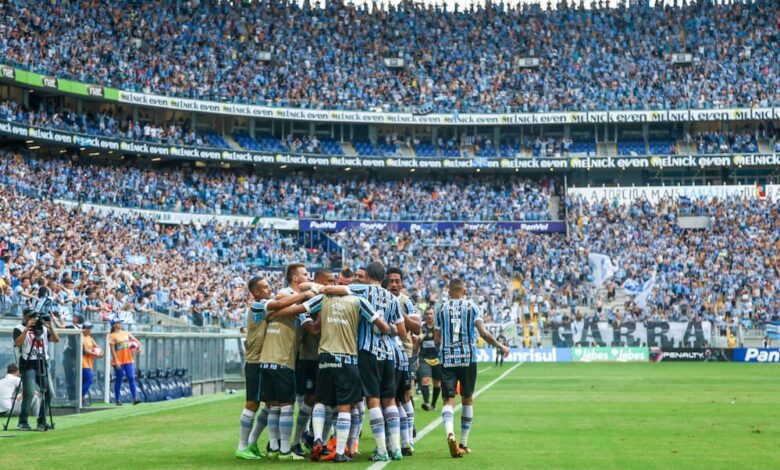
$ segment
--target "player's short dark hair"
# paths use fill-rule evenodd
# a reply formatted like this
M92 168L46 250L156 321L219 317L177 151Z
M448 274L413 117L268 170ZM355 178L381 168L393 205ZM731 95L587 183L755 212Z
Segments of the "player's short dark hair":
M371 262L365 269L367 275L369 279L376 281L383 281L385 277L385 269L384 265L380 262Z
M285 273L285 280L289 285L292 281L292 277L295 272L300 268L305 268L305 265L301 263L292 263L288 265L287 265Z
M253 276L248 282L248 290L253 291L258 284L263 280L263 278L259 276Z
M465 283L462 279L456 278L455 278L450 281L449 285L449 289L450 291L455 290L461 290L465 289Z
M320 269L315 272L314 277L316 283L317 279L322 277L323 276L328 276L332 275L331 271L324 269Z
M340 272L340 276L346 278L353 278L355 275L353 271L349 268L343 268Z
M14 374L18 372L19 371L19 367L14 363L10 363L7 367L7 373L10 374Z
M400 276L400 277L402 281L404 277L403 272L399 267L394 266L387 269L385 276L389 278L390 274L396 274Z

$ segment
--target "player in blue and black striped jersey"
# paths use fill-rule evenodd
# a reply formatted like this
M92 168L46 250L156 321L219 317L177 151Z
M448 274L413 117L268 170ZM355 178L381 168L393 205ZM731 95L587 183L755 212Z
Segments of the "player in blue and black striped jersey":
M360 346L359 365L366 400L369 410L370 425L377 446L371 460L378 461L402 459L399 412L395 402L397 381L395 377L395 353L394 336L404 336L406 331L398 300L392 293L381 287L385 274L385 267L380 262L372 262L363 270L358 270L358 283L347 286L327 286L322 288L322 293L334 295L356 295L367 300L392 328L391 334L383 334L373 328L361 327L363 341ZM385 420L390 433L390 448L388 452L385 436Z
M449 284L449 299L436 305L434 339L438 348L442 369L442 393L444 401L442 416L451 456L457 458L471 452L467 444L473 416L473 396L476 380L476 348L477 334L507 357L509 351L507 347L498 343L488 331L484 329L481 311L474 303L466 298L466 286L462 280L454 279ZM462 399L461 438L459 445L454 436L454 404L458 382Z

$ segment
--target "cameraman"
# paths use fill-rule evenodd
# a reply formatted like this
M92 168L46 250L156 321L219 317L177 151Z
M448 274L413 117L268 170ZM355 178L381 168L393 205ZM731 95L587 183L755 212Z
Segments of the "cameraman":
M44 367L49 359L49 342L59 342L59 335L50 321L43 321L44 316L26 308L23 314L23 320L21 324L16 326L13 333L14 343L19 353L19 367L22 379L23 399L19 418L18 429L27 431L31 430L28 421L30 407L37 388L45 389L45 397L42 393L43 402L38 413L36 430L43 431L47 430L46 419L47 406L50 406L51 392L49 385L48 370ZM42 370L42 374L37 373Z

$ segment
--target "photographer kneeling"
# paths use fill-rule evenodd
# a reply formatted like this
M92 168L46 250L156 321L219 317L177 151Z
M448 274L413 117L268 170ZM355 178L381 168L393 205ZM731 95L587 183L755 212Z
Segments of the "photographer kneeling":
M42 405L38 413L36 430L41 431L47 430L46 413L51 401L51 393L47 365L49 358L49 342L59 342L59 336L47 315L37 313L30 309L25 309L23 318L23 322L15 327L13 334L15 346L19 353L19 369L21 374L23 397L19 418L18 429L23 430L31 430L28 420L31 405L37 389L41 390Z

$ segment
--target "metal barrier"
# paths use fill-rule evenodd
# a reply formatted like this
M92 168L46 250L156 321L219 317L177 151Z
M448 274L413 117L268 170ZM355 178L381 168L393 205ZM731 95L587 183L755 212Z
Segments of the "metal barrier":
M141 353L135 356L135 368L145 371L159 369L187 369L194 395L221 392L224 387L226 372L230 380L241 378L243 359L243 336L238 333L205 332L201 330L184 332L144 331L132 332L141 344ZM82 331L73 329L57 329L61 341L50 344L49 374L51 379L54 407L64 407L81 408L81 387ZM99 385L93 386L93 401L112 402L114 398L110 389L111 381L110 348L108 344L108 331L101 325L96 325L91 334L96 342L106 353L103 359L95 359L93 365L94 381ZM4 374L7 364L19 362L18 354L13 344L13 327L0 326L0 373Z

